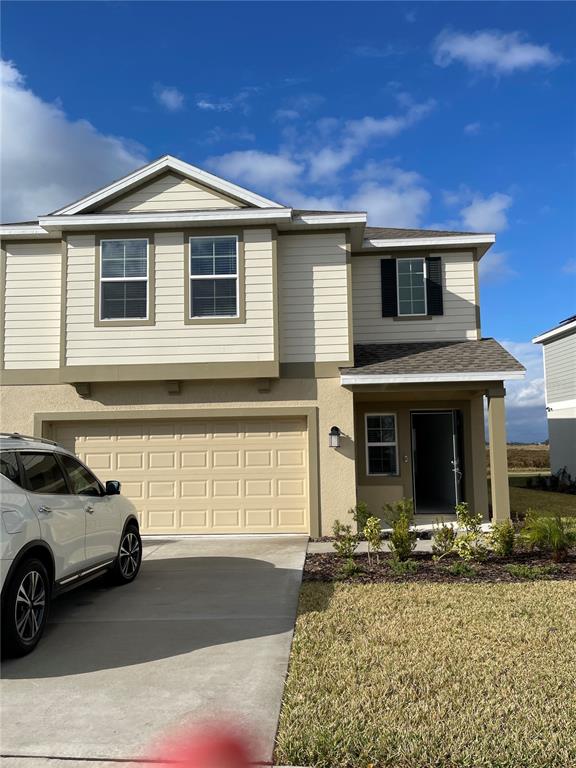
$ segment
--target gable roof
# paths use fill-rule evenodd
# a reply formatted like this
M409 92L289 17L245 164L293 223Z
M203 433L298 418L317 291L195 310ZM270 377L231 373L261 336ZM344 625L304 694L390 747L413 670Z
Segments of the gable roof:
M389 239L435 237L448 236L479 235L483 233L472 232L420 229L391 228L377 227L370 227L368 225L365 229L365 238L369 240L385 240Z
M170 155L165 155L106 186L50 214L51 215L73 215L83 212L96 205L100 205L109 199L113 199L120 194L128 191L154 176L167 171L173 171L187 178L200 183L221 193L235 198L250 206L258 208L284 208L285 206L205 171Z

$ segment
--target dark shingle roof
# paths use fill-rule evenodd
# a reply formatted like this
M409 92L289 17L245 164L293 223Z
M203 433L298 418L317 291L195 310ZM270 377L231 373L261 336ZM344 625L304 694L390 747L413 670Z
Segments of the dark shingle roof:
M525 371L524 367L493 338L474 341L460 341L401 343L359 344L354 347L355 367L341 369L342 374L367 375L386 375L430 373L474 373L499 371Z
M438 230L393 228L371 227L365 227L365 238L382 240L389 239L433 237L487 234L485 233Z

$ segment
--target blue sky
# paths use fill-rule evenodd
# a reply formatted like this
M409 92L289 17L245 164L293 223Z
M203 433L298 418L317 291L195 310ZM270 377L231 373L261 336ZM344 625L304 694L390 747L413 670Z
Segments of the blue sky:
M367 209L372 225L436 227L497 232L497 244L483 261L481 286L483 334L503 341L529 368L528 381L509 386L509 430L511 439L543 439L545 435L540 348L530 346L530 338L576 311L575 123L574 116L576 7L571 3L354 3L4 2L2 14L3 102L3 220L25 219L53 209L166 152L233 179L268 196L298 207Z

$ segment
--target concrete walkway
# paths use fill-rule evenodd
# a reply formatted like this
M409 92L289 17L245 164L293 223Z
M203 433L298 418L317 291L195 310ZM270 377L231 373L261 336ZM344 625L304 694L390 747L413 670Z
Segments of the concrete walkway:
M74 765L104 767L111 760L129 761L150 754L167 733L197 722L229 722L246 729L254 737L256 761L269 762L271 758L292 636L307 539L299 536L244 537L190 537L179 539L150 539L145 542L145 558L139 578L129 586L110 589L96 581L55 601L47 632L34 654L3 663L1 754L13 756L1 762L7 768L57 768L63 758L68 768Z

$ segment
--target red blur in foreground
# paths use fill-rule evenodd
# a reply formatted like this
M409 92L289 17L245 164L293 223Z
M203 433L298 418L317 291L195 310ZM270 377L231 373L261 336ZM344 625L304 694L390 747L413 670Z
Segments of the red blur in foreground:
M250 758L250 744L249 739L238 731L225 726L216 726L212 725L192 729L186 734L181 733L163 744L153 759L157 766L167 766L178 765L184 768L247 768L252 764Z

